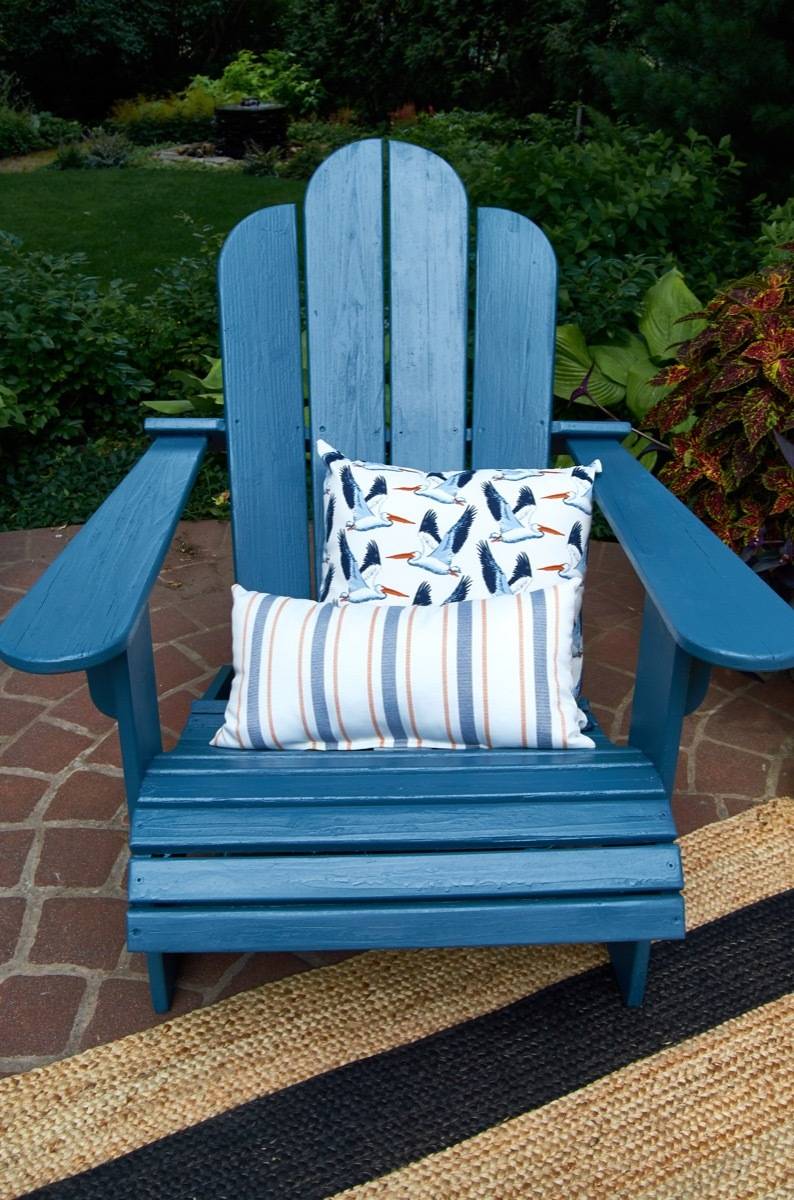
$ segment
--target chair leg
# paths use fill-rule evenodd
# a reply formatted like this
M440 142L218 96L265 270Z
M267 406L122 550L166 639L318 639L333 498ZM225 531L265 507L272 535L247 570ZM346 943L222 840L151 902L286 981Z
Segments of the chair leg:
M639 1007L643 1002L648 970L651 941L635 941L633 942L616 942L608 943L608 948L617 980L625 1005L629 1007Z
M164 1013L169 1011L172 1002L176 970L176 955L171 953L146 953L151 997L154 1010L159 1013Z

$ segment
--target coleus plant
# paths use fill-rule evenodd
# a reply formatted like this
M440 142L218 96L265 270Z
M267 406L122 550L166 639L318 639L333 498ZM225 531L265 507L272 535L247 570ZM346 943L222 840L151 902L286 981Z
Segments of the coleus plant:
M689 319L707 322L695 336L678 346L677 362L661 371L650 383L667 387L668 392L646 415L646 424L669 438L673 457L661 470L659 478L694 510L719 536L784 595L794 594L794 449L790 431L794 430L794 258L789 259L722 288L704 311L689 314Z

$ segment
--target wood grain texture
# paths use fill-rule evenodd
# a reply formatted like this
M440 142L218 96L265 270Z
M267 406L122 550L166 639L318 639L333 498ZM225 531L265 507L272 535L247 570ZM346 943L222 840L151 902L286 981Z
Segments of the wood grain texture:
M308 187L304 208L310 401L312 440L323 438L352 459L385 460L383 264L383 180L382 143L374 138L351 144L336 153L316 171ZM311 448L318 576L323 554L322 491L326 467Z
M458 176L444 160L410 143L389 142L391 397L391 461L426 470L460 469L464 466L465 432L468 213L466 195Z
M130 900L134 903L234 903L331 901L513 896L565 895L603 891L643 892L681 889L680 851L674 846L640 846L590 849L421 855L290 856L238 860L234 863L221 859L133 860L130 871Z
M219 906L166 910L146 906L131 910L128 917L128 943L130 950L252 951L261 950L352 949L392 947L567 943L684 937L683 901L680 896L652 894L640 897L598 897L552 899L433 902L318 904L244 909Z
M539 228L523 216L497 208L478 209L474 388L473 392L472 461L475 467L544 466L548 463L553 380L557 271L553 248Z
M665 797L656 799L522 800L461 803L455 798L397 804L359 803L237 803L217 804L188 800L154 805L138 803L133 821L131 845L136 854L183 852L262 853L370 852L504 848L578 844L623 845L674 840L676 832Z
M40 673L75 671L106 662L124 651L161 566L205 452L205 437L171 437L156 441L0 625L0 658L15 668Z
M230 234L220 255L218 273L226 422L231 492L235 571L237 581L246 588L299 597L309 595L309 559L304 448L304 427L296 219L294 205L267 207L242 220Z
M712 664L748 671L779 670L794 666L794 612L692 513L626 451L609 440L569 438L570 452L578 462L601 458L604 470L596 479L595 496L664 623L681 649Z

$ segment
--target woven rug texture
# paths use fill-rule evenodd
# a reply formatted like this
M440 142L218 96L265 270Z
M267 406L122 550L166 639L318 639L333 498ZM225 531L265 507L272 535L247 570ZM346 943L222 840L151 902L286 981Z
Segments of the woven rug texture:
M0 1081L0 1200L280 1200L416 1198L465 1200L794 1200L794 800L780 799L683 837L688 935L684 941L654 944L646 1004L639 1010L624 1009L601 946L515 947L366 953L326 968L292 976L58 1063Z

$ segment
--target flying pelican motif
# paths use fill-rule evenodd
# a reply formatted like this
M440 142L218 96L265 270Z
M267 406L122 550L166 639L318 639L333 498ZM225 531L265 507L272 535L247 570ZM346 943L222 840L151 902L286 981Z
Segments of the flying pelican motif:
M563 503L577 509L587 515L592 515L592 491L593 479L582 466L577 466L572 469L570 485L566 491L549 495L544 499L562 499Z
M437 472L428 473L424 483L417 485L400 487L396 490L412 491L418 496L424 496L436 502L447 504L451 503L464 504L465 500L459 495L459 491L469 483L474 473L470 471L460 471L447 475Z
M546 571L556 571L561 578L568 579L575 579L577 572L582 573L584 569L583 529L580 521L576 521L571 529L567 542L566 562L545 566L539 569Z
M532 578L531 566L527 553L523 552L519 554L514 565L513 573L508 579L496 561L487 542L481 541L478 545L478 552L482 569L483 578L489 591L496 595L511 595L525 590Z
M415 524L408 520L383 511L383 506L386 500L388 491L386 482L383 476L377 476L365 498L354 478L350 465L342 467L341 479L344 498L349 508L353 510L353 517L346 522L346 528L364 532L377 528L390 526L394 523Z
M477 510L474 506L469 505L441 540L435 512L431 509L426 511L419 528L419 548L411 552L389 555L390 559L405 559L409 564L439 575L460 575L460 569L453 561L453 556L457 554L465 543Z
M419 469L404 467L398 465L374 462L358 459L352 461L355 466L371 470L401 473L403 472L412 473L422 473Z
M489 480L482 486L491 515L499 522L499 529L490 535L490 540L511 543L543 537L547 533L562 536L560 532L550 527L530 522L524 522L518 515L522 509L528 509L527 516L531 515L535 506L535 499L531 489L527 486L521 488L516 506L511 510L509 504Z
M321 586L318 598L319 602L323 602L327 600L329 589L335 573L333 565L329 563Z
M496 472L493 476L494 480L520 481L529 478L534 478L553 473L553 469L509 469Z
M467 599L471 586L471 580L469 576L462 576L454 589L446 599L442 601L440 606L456 603ZM422 606L430 606L432 602L431 588L429 582L423 581L417 589L412 604Z
M381 561L377 543L373 539L367 545L365 555L360 567L350 550L345 531L339 531L339 542L342 570L348 585L347 590L337 598L341 602L359 603L371 600L382 600L387 595L408 599L407 594L376 583L381 567Z
M344 455L321 439L316 442L316 449L329 469L334 461L344 460Z

